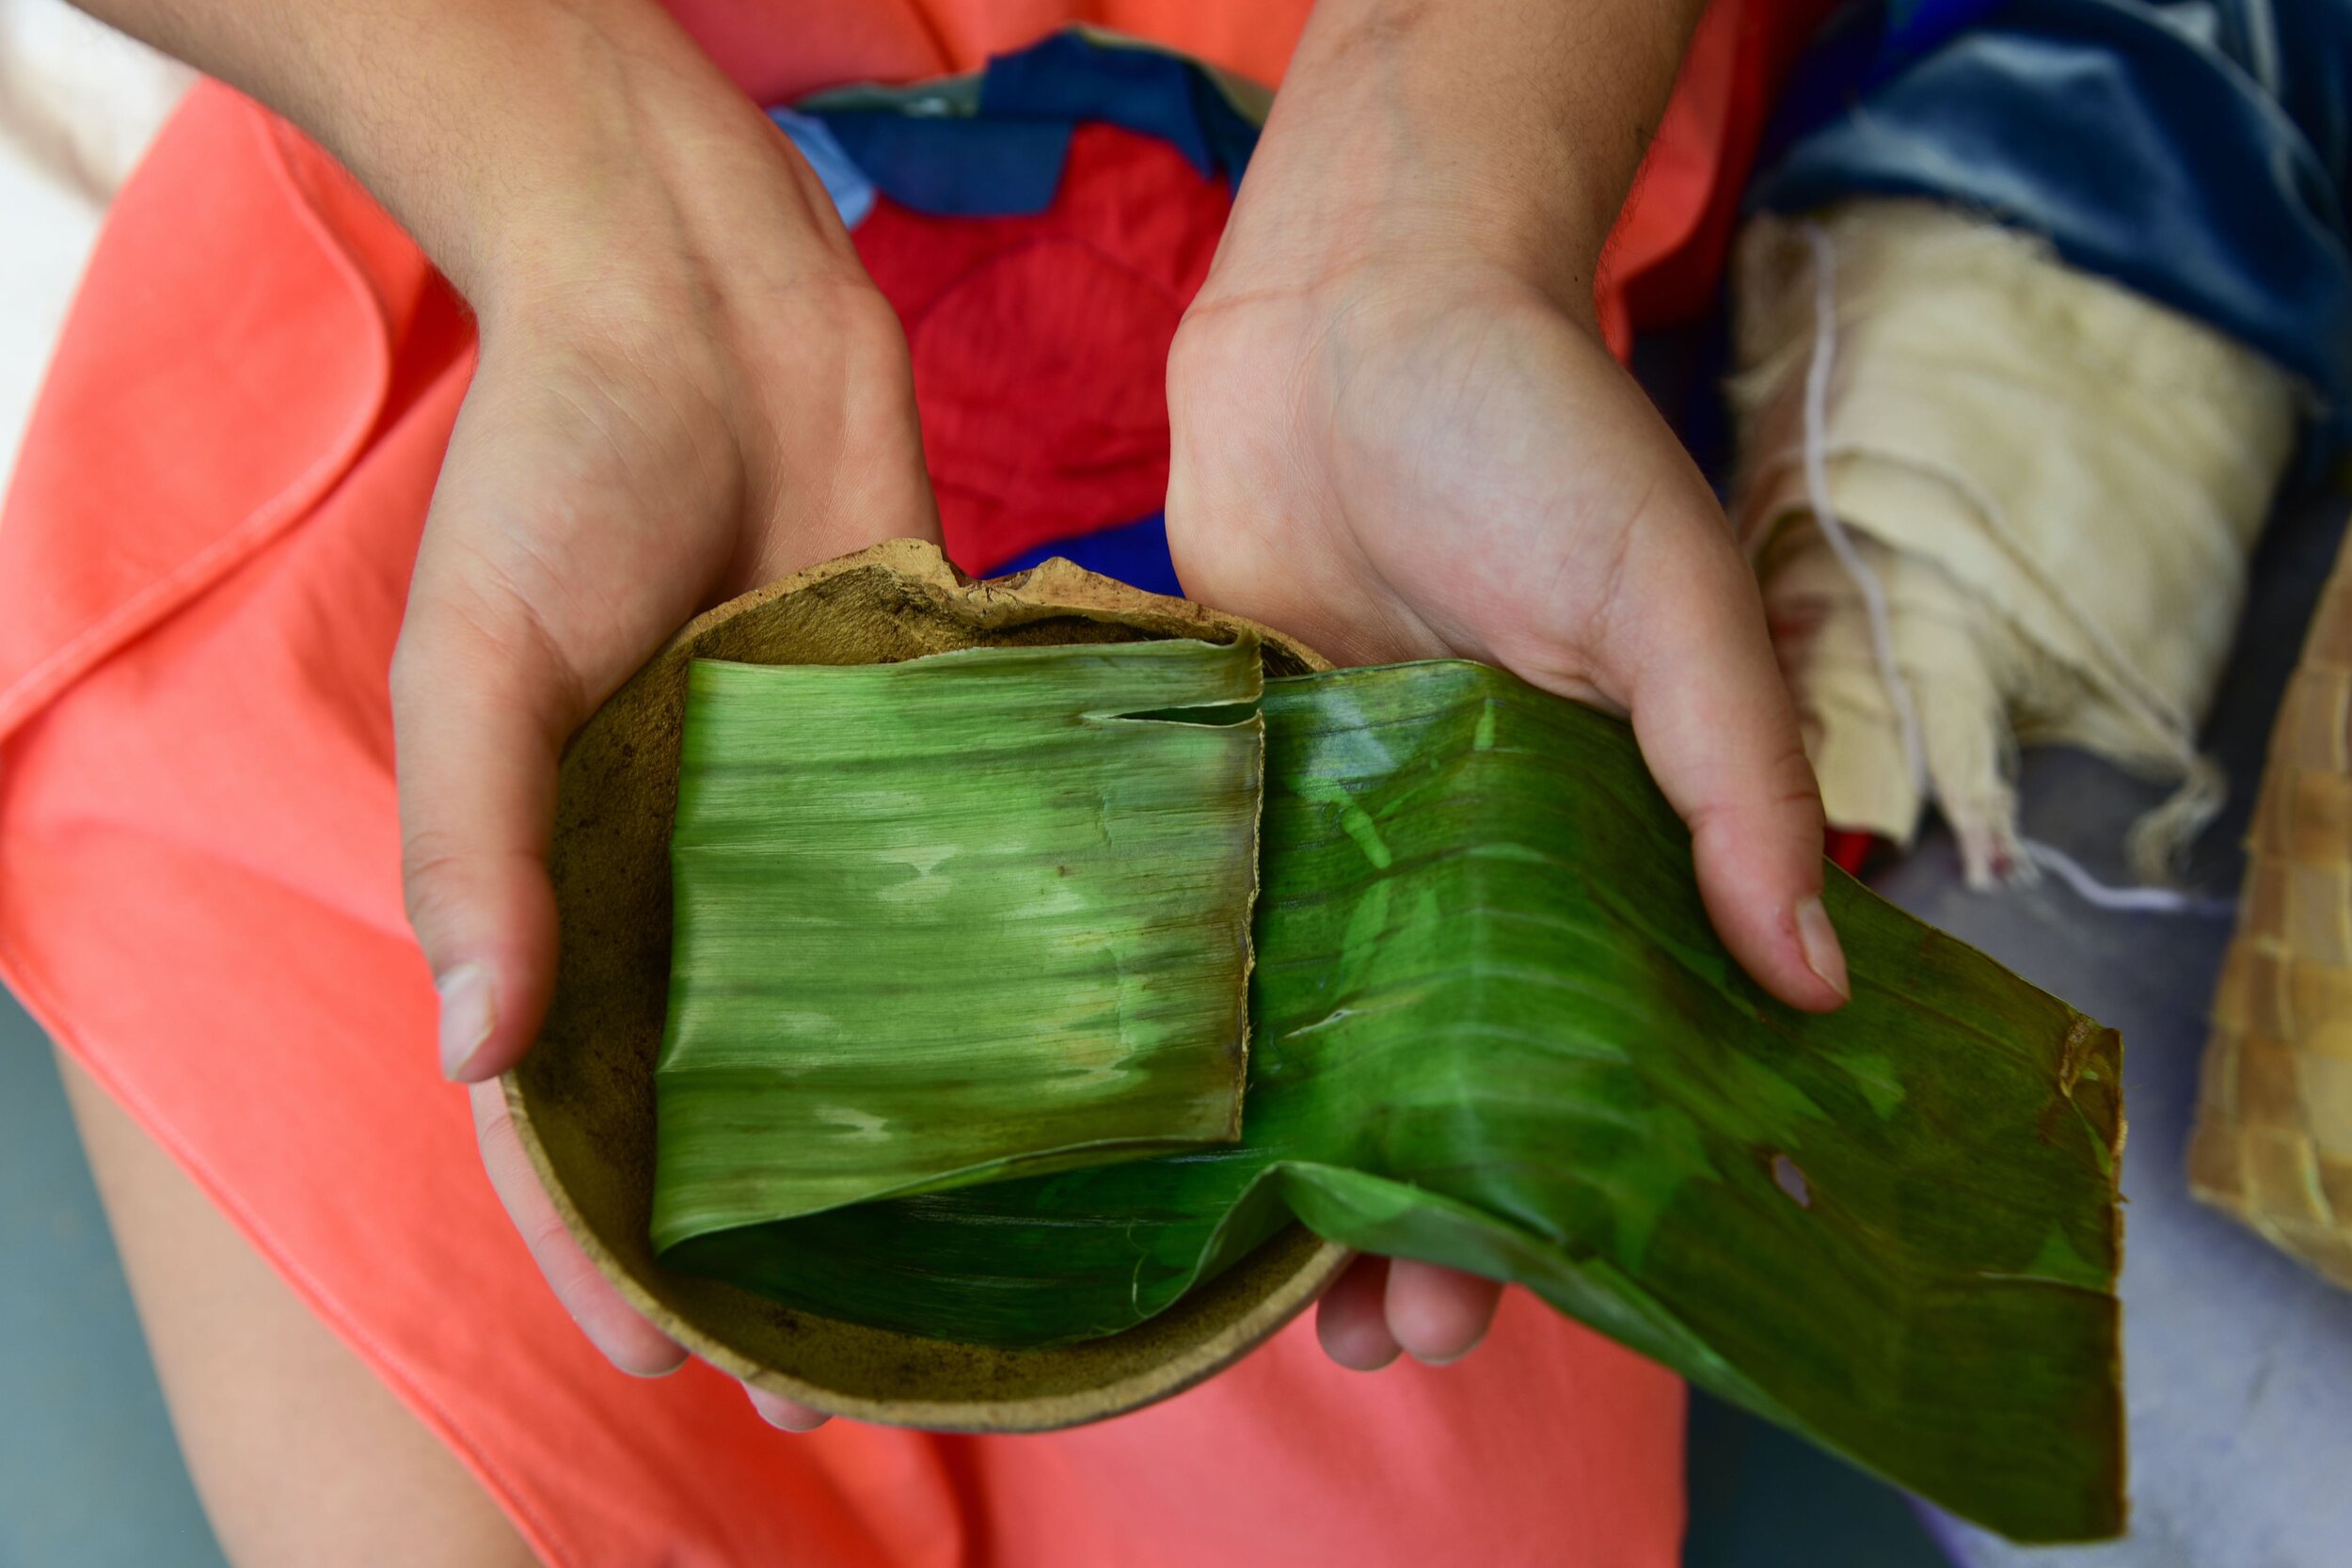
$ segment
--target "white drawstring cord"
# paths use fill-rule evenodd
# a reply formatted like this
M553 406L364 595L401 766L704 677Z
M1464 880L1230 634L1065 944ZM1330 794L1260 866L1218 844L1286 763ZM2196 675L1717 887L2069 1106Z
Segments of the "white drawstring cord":
M2233 918L2238 909L2235 900L2191 894L2161 887L2136 887L2119 888L2101 882L2074 859L2053 846L2028 839L2021 839L2021 848L2037 863L2052 872L2084 900L2104 909L2126 911L2184 914L2224 919Z

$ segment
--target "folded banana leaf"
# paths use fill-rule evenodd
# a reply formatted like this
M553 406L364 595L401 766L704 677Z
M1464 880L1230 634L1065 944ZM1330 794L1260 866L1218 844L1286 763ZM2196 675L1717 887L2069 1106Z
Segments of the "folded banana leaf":
M1834 873L1826 896L1849 954L1854 1002L1823 1017L1788 1010L1748 981L1715 937L1695 893L1687 834L1652 783L1624 725L1479 665L1436 662L1278 680L1265 687L1266 768L1248 1080L1242 1141L814 1213L790 1191L769 1193L770 1221L669 1237L662 1259L826 1315L981 1343L1041 1344L1114 1333L1161 1310L1295 1217L1328 1239L1518 1281L1551 1304L1718 1393L1966 1516L2023 1541L2091 1539L2121 1529L2123 1466L2117 1307L2120 1045L2113 1034Z
M652 1229L657 1243L888 1196L1165 1146L1234 1140L1240 1130L1263 740L1256 644L1145 643L1119 652L976 649L901 665L780 668L696 660L690 672L672 863L675 891L670 1007L656 1079L660 1165Z

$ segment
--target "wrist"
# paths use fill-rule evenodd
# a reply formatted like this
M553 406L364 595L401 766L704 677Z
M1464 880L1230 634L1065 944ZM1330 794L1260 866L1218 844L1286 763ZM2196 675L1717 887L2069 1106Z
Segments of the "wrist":
M764 256L744 261L755 271L846 251L820 188L769 122L654 0L526 0L486 7L465 0L393 0L380 7L300 6L270 46L187 51L197 62L267 103L320 141L408 230L485 324L578 293L622 293L660 285L666 261L734 263L743 230L759 230Z
M1595 267L1666 100L1698 5L1692 0L1601 0L1565 8L1549 0L1443 0L1411 7L1390 0L1321 0L1297 52L1248 177L1206 294L1307 293L1351 276L1500 272L1548 293L1578 318L1590 318Z
M510 297L560 290L594 266L594 253L628 235L663 232L676 216L661 210L663 149L708 108L695 102L694 87L733 99L733 89L657 8L639 0L458 8L442 17L431 49L410 55L394 90L359 95L306 124L393 214L481 315L494 315Z

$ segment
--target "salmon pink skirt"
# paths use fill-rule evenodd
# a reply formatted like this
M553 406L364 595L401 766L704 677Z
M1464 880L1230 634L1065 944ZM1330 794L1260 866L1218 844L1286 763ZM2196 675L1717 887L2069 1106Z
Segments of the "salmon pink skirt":
M838 1422L799 1438L764 1426L735 1384L701 1366L649 1383L607 1367L549 1295L481 1173L465 1094L437 1077L434 991L402 915L387 673L429 494L474 361L469 321L414 245L325 155L283 122L219 86L198 88L119 198L60 346L0 527L0 974L56 1039L163 1145L310 1306L486 1486L545 1560L561 1568L792 1564L797 1568L1197 1568L1205 1564L1668 1568L1682 1531L1681 1387L1672 1377L1513 1291L1486 1347L1457 1367L1351 1374L1326 1362L1303 1322L1209 1385L1130 1417L1048 1436L960 1438ZM695 0L674 8L744 90L771 104L828 84L962 71L1075 19L1141 34L1259 80L1279 80L1307 0L876 0L786 24L761 5ZM1706 298L1729 229L1732 191L1793 29L1773 5L1733 3L1711 11L1611 258L1605 313L1619 341L1631 316L1686 309ZM984 572L1018 542L950 532L961 565ZM1169 279L1179 309L1207 258Z

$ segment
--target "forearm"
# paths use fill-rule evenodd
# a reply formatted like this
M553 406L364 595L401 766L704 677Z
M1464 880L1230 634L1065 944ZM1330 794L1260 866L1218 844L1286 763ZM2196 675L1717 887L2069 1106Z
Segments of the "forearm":
M1581 314L1589 310L1593 269L1665 103L1702 0L1320 0L1295 54L1238 205L1226 252L1254 288L1301 286L1360 263L1392 261L1403 245L1422 260L1471 259L1501 264L1554 291Z
M581 238L613 227L661 230L680 214L644 210L697 184L664 167L715 143L740 144L754 111L654 0L81 0L90 12L244 91L287 117L327 148L395 214L478 309L519 278L561 286L565 270L593 267L595 247Z

